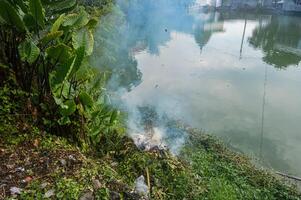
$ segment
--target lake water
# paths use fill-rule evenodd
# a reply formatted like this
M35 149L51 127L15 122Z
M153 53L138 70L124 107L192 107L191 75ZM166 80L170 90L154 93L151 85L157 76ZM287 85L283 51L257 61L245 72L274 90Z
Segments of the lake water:
M129 3L121 3L116 15L112 14L103 20L104 27L114 20L115 24L104 31L99 31L96 40L96 55L94 59L95 63L102 66L113 66L113 74L110 84L111 88L124 88L121 99L134 105L146 105L156 107L156 109L172 118L181 120L190 125L204 130L219 137L238 151L243 152L255 158L261 159L264 165L286 173L301 176L301 33L301 18L294 16L282 16L241 12L204 12L193 1L167 0L134 0ZM105 47L106 51L98 50ZM102 40L103 36L107 41Z

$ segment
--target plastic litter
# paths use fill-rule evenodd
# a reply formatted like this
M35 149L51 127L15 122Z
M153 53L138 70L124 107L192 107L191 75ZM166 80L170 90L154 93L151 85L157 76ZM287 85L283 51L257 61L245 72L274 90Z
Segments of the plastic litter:
M22 190L21 188L15 187L11 187L10 190L11 194L13 195L17 194L21 194Z
M143 175L142 175L136 179L135 184L135 193L139 194L141 196L147 196L149 191L148 188L148 187L145 182L145 179Z
M53 189L49 190L45 193L44 198L49 198L55 195L55 191L56 190Z

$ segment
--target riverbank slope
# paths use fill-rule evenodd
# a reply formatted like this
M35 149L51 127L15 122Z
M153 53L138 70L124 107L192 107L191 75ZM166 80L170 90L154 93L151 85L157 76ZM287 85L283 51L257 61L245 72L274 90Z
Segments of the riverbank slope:
M117 130L112 136L109 144L104 142L99 149L91 149L87 150L80 148L71 140L67 138L50 134L34 125L27 116L15 115L23 106L23 93L15 88L5 86L0 89L2 102L0 112L1 120L0 133L0 199L83 199L141 199L142 193L138 194L136 179L143 175L145 179L144 183L149 189L148 195L144 198L160 199L301 199L300 194L293 188L286 185L269 172L256 168L249 159L226 148L221 142L210 136L193 129L184 129L189 135L186 143L178 157L172 156L168 151L154 150L147 152L139 150L127 136Z

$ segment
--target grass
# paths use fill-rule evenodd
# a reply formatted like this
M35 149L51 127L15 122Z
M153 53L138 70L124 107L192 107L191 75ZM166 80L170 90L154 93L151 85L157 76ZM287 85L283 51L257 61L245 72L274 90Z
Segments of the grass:
M188 134L187 141L178 157L172 156L169 152L156 150L148 152L138 150L131 140L118 131L112 132L108 142L104 140L98 145L98 149L92 149L88 151L81 149L68 139L50 134L44 131L42 127L35 127L33 119L24 118L16 115L7 115L13 113L18 113L23 107L23 101L27 95L14 89L6 89L2 87L0 91L0 99L6 102L0 106L0 119L6 123L0 123L0 199L45 199L45 194L54 191L53 195L48 199L77 199L86 194L91 194L97 199L140 199L133 191L135 186L135 180L142 175L147 178L147 171L150 178L150 193L151 199L215 199L220 200L225 199L229 200L233 199L278 199L285 200L301 199L300 194L293 187L286 185L269 172L255 167L247 157L236 153L228 149L217 139L193 129L184 129ZM15 196L11 196L9 190L13 186L22 188L22 194ZM19 168L25 169L20 171Z

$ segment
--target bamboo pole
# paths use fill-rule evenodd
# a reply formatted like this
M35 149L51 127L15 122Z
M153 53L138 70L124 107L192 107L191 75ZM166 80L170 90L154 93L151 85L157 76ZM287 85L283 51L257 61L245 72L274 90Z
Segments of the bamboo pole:
M151 190L150 177L149 170L147 166L146 168L147 182L147 183L149 190L149 200L151 196L150 193L151 195Z

